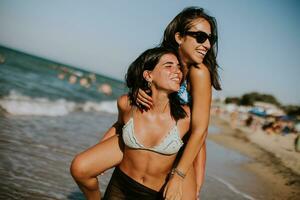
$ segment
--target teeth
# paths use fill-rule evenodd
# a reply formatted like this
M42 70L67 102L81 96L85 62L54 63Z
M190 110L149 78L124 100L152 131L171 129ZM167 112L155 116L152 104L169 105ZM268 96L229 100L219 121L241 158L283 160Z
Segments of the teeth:
M205 53L207 52L197 51L199 53L203 55L207 54Z

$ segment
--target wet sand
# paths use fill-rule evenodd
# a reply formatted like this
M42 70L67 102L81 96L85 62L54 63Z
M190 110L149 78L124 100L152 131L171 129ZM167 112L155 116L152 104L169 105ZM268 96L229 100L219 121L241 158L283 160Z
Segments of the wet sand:
M264 190L265 194L268 198L266 199L300 199L300 175L296 172L290 168L285 165L283 161L272 152L267 151L255 143L251 142L246 134L250 134L244 132L239 129L232 129L226 121L215 116L212 116L211 119L210 124L219 128L220 132L219 134L209 134L208 139L233 150L239 152L248 157L252 159L248 161L241 163L241 167L256 174L263 181L264 185Z

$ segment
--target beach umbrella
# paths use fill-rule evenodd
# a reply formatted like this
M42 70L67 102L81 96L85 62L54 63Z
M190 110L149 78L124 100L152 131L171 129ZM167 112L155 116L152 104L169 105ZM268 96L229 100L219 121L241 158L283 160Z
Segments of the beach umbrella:
M249 112L250 113L258 116L265 117L267 115L265 111L265 110L255 107L256 108L252 108Z

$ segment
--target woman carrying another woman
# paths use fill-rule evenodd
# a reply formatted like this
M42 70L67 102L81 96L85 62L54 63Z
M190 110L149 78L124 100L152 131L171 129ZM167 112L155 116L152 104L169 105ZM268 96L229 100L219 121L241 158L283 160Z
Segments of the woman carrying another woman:
M194 168L196 174L197 190L199 192L204 176L206 150L205 143L210 114L211 94L212 87L218 90L221 90L218 74L218 66L216 61L217 43L217 29L215 19L204 12L203 8L189 7L180 12L170 23L165 30L162 46L171 48L178 52L180 60L183 65L182 71L184 81L181 90L182 101L191 104L191 116L190 135L186 146L177 166L177 173L169 179L164 191L167 199L179 199L188 193L182 189L184 184L188 184L193 185L195 182L182 179L189 169ZM117 123L106 133L102 142L96 145L87 152L79 154L73 161L71 168L72 175L86 196L95 195L99 192L97 176L107 169L117 165L122 161L123 155L118 138L114 136L123 123ZM151 109L153 99L140 90L138 96L137 103ZM110 160L104 159L109 156Z
M202 8L191 7L185 9L175 17L167 27L165 31L162 46L174 49L178 52L183 68L183 75L185 81L183 85L191 98L187 100L191 103L191 117L190 136L188 140L183 153L176 168L180 173L185 174L194 166L196 174L197 190L199 190L202 183L203 177L204 167L201 150L204 150L205 143L210 115L210 109L212 93L212 86L219 91L221 88L218 73L218 65L216 61L217 43L217 31L216 20L204 12ZM182 196L182 179L177 176L173 176L168 182L165 188L166 199L175 199Z

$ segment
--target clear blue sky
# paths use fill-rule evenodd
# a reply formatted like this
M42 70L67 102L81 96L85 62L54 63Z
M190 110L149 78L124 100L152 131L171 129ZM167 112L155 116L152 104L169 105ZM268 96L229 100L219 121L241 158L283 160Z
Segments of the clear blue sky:
M200 6L205 8L209 13L217 18L219 30L219 48L218 61L222 68L220 72L223 91L214 94L218 96L239 96L247 92L256 91L272 94L281 102L285 104L291 103L300 105L300 86L299 82L300 70L300 3L296 0L234 0L170 1L145 1L131 0L107 1L93 0L89 1L81 0L53 0L49 1L31 0L0 0L0 44L12 48L60 62L123 80L127 67L141 52L158 44L162 37L164 29L174 16L187 6Z

